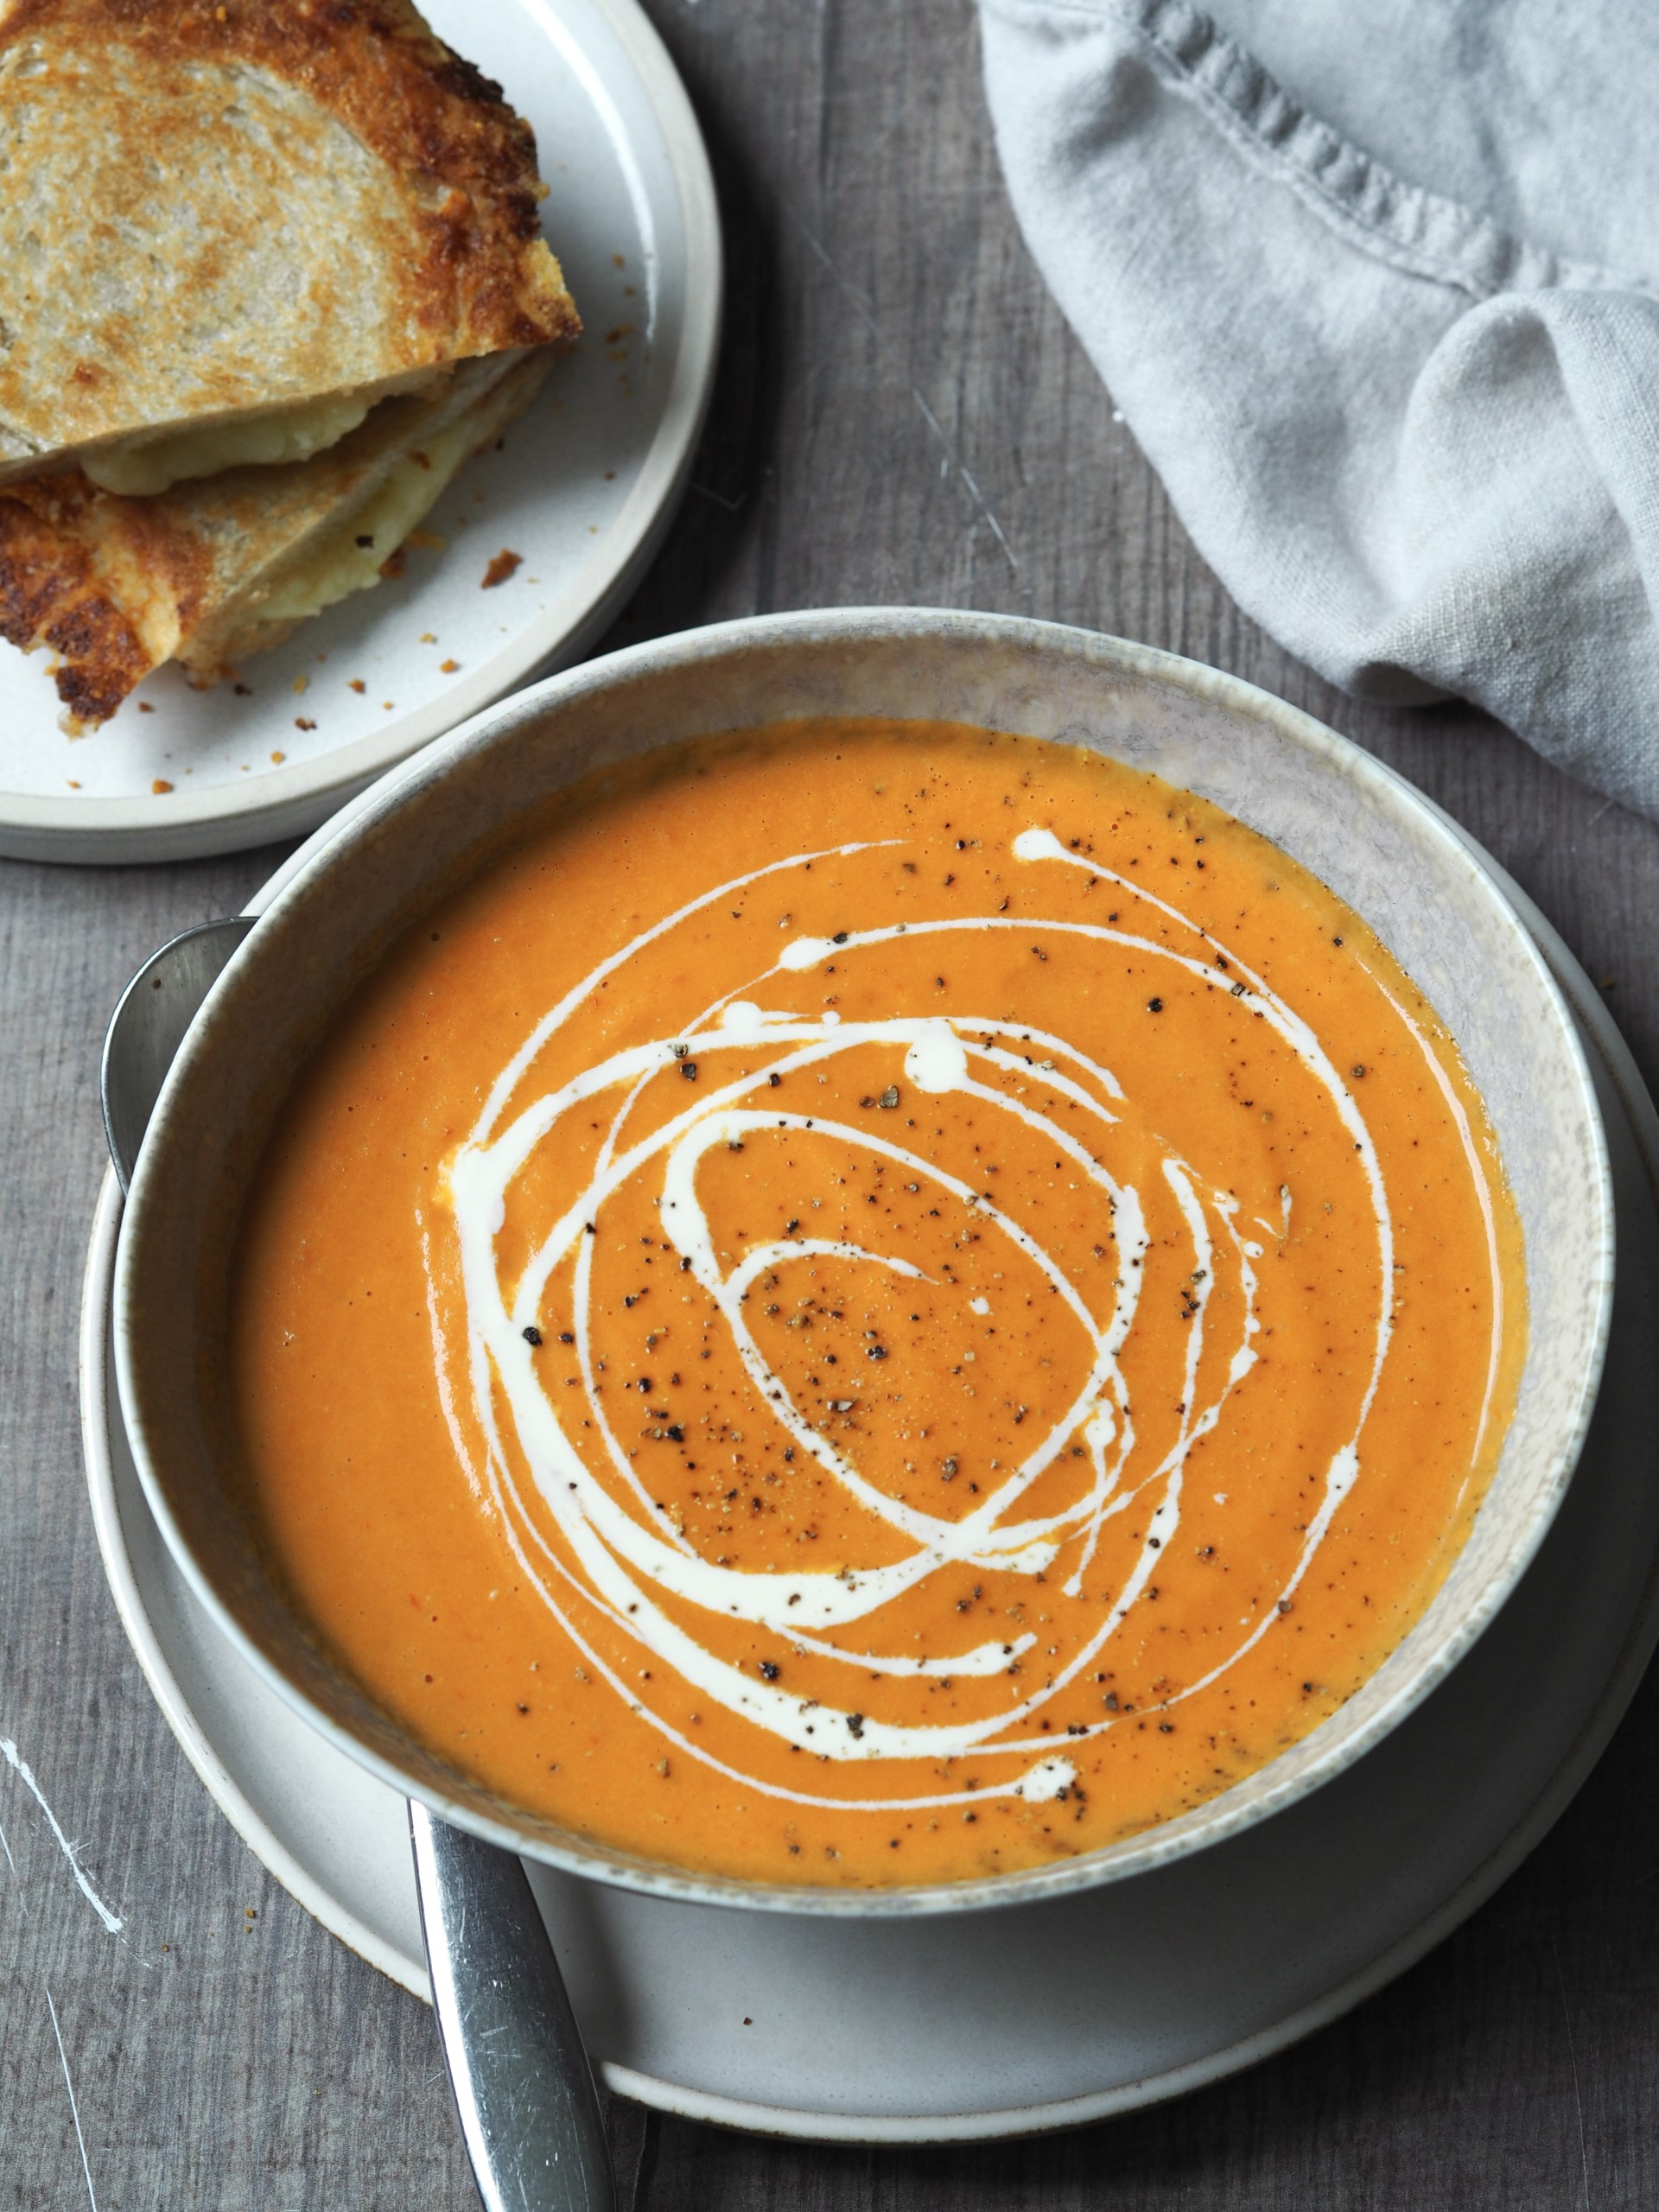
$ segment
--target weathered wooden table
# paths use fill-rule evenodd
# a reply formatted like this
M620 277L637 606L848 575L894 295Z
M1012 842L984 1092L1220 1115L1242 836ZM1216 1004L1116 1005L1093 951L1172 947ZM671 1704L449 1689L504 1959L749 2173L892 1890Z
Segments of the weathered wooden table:
M1604 988L1650 1082L1659 1074L1659 985L1648 950L1659 919L1659 830L1554 775L1507 734L1465 709L1383 713L1341 699L1255 631L1211 578L1036 276L1011 219L989 141L968 0L652 0L700 111L721 179L732 273L728 334L713 415L685 510L614 643L753 611L850 602L916 602L1018 611L1103 628L1217 663L1302 704L1400 767L1470 827L1535 896ZM152 1705L104 1587L85 1498L75 1421L75 1311L85 1241L105 1158L95 1093L98 1040L116 993L140 957L176 929L238 906L276 859L269 851L186 867L103 872L0 863L0 1064L6 1369L0 1405L0 2205L128 2212L461 2212L474 2202L427 2012L325 1936L257 1864L214 1810ZM624 2202L656 2211L1113 2206L1115 2212L1359 2212L1649 2207L1659 2202L1659 1693L1647 1689L1582 1795L1534 1859L1466 1928L1388 1992L1292 2053L1187 2101L1062 2138L947 2152L785 2147L616 2107L612 2116ZM16 1750L124 1927L106 1933L11 1758Z

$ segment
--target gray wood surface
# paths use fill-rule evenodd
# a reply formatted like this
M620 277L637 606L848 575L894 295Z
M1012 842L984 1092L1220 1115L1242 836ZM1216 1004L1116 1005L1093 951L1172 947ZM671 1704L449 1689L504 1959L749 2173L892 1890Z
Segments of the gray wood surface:
M615 643L760 609L908 601L1026 612L1115 631L1217 663L1311 709L1432 791L1521 880L1605 988L1649 1082L1659 1071L1659 998L1648 935L1659 914L1659 830L1552 773L1509 734L1461 708L1389 714L1343 700L1259 635L1215 584L1036 276L1008 213L983 114L968 0L650 0L697 103L720 174L731 258L731 310L720 385L693 491L658 567L616 629ZM94 1077L101 1026L126 975L161 938L238 904L278 857L268 852L165 869L97 872L0 863L0 1246L6 1369L0 1407L0 1736L30 1768L123 1931L106 1934L18 1771L0 1758L0 2206L133 2212L432 2212L473 2204L426 2011L334 1942L268 1878L218 1815L151 1704L103 1583L84 1496L75 1414L75 1315L85 1242L103 1160ZM1183 2103L1054 2139L943 2153L787 2147L613 2108L623 2202L653 2212L944 2212L1110 2206L1117 2212L1420 2212L1647 2207L1659 2202L1659 1850L1655 1824L1659 1697L1646 1690L1584 1794L1529 1864L1466 1928L1389 1991L1293 2052Z

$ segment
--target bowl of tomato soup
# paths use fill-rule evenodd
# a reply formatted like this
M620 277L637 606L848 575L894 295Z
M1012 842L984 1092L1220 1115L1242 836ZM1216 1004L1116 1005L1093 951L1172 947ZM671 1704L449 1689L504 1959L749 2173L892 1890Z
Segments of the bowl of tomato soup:
M826 1913L962 1910L1128 1877L1238 1832L1341 1771L1435 1688L1525 1571L1571 1478L1599 1379L1613 1271L1604 1136L1573 1021L1526 931L1466 842L1393 772L1287 705L1194 663L1084 632L981 615L876 609L769 618L655 641L547 681L454 734L387 779L289 875L201 1011L162 1093L123 1222L116 1294L120 1397L149 1502L187 1575L240 1651L332 1741L448 1818L536 1859L662 1895Z

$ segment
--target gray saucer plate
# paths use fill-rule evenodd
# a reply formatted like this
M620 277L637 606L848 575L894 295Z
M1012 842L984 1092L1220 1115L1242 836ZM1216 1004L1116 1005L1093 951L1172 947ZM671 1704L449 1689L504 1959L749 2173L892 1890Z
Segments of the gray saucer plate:
M1485 1900L1540 1840L1586 1777L1634 1692L1659 1631L1659 1491L1650 1464L1659 1426L1659 1117L1598 995L1543 918L1505 881L1573 1007L1585 1037L1609 1137L1618 1207L1618 1280L1609 1359L1591 1435L1567 1499L1537 1557L1492 1627L1421 1707L1357 1764L1287 1810L1207 1851L1138 1878L1049 1903L968 1916L859 1924L695 1907L531 1870L588 2041L611 2089L682 2115L769 2133L851 2142L960 2141L1075 2126L1216 2082L1336 2018L1414 1962ZM84 1440L97 1534L118 1611L162 1710L215 1800L264 1864L334 1934L411 1991L426 1993L403 1801L314 1733L232 1650L188 1589L151 1521L118 1420L109 1349L110 1283L121 1203L111 1175L99 1207L86 1273L81 1344Z

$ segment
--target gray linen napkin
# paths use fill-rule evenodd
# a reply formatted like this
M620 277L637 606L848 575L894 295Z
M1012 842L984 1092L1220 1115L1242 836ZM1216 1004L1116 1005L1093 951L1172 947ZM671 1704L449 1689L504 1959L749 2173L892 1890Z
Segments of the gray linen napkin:
M1650 0L1224 0L1207 16L1180 0L980 0L988 96L1012 199L1034 257L1204 554L1242 606L1284 645L1353 694L1408 704L1452 693L1479 702L1567 770L1654 815L1659 799L1659 54Z

